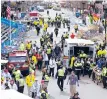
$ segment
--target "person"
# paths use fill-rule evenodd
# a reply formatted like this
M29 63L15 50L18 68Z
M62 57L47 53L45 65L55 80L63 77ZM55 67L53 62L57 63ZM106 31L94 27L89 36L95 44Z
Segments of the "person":
M25 80L27 85L28 90L28 94L30 97L30 90L35 80L35 77L32 73L31 71L28 76L27 76Z
M106 88L107 88L107 62L106 65L105 64L102 70L102 75L103 87Z
M59 30L57 26L56 26L54 30L56 37L58 36L58 32Z
M65 73L63 67L60 67L60 68L57 73L58 79L57 80L57 84L61 91L63 91L64 79L65 74L64 76Z
M85 51L81 51L80 56L79 54L80 59L83 58L83 59L87 58L87 54L85 53L83 52Z
M88 71L88 75L90 79L93 69L96 65L95 63L91 61L90 66Z
M20 45L19 44L19 49L20 51L24 51L26 48L24 43L22 41Z
M22 75L20 71L21 70L16 70L16 68L14 72L13 70L13 74L15 78L16 84L18 80L18 78L19 80L21 75Z
M36 55L33 54L32 59L33 63L34 61L35 67L37 63L37 59Z
M37 54L37 58L38 62L37 65L39 70L41 70L42 66L42 56L40 52Z
M59 57L60 57L61 52L61 48L57 45L56 45L54 50L56 58L55 56L55 60Z
M4 88L6 89L4 90L9 89L10 89L9 85L7 84L9 83L5 83Z
M48 59L50 60L52 52L51 48L49 47L48 46L47 51Z
M2 75L4 78L5 80L6 78L7 76L9 79L13 79L12 78L8 70L6 69L5 69L2 74Z
M37 37L39 35L40 31L40 26L38 24L36 28L37 32Z
M44 38L43 35L40 39L40 42L41 46L42 46L44 42Z
M78 29L78 25L76 24L74 25L75 33L77 33Z
M75 60L75 56L72 56L69 62L70 69L69 67L68 69L68 71L70 74L73 69Z
M70 31L70 24L67 25L68 31Z
M47 9L47 15L49 15L49 11Z
M40 99L49 99L49 94L47 92L47 87L44 87L43 89L42 87Z
M46 68L48 69L49 61L47 53L45 52L43 56L43 60L45 63Z
M37 48L36 44L33 44L32 48L32 52L33 54L37 52Z
M26 45L26 47L28 55L29 55L29 53L31 49L32 46L30 42L29 41Z
M79 95L78 92L74 94L74 96L70 99L81 99L77 96Z
M17 85L16 85L14 80L11 80L10 83L10 89L13 89L17 91L18 89Z
M54 69L56 65L56 64L55 60L52 56L49 62L50 71L49 73L50 77L52 73L52 77L54 77Z
M72 98L76 92L76 82L79 87L79 84L77 74L76 76L73 70L71 73L71 74L68 79L67 84L69 83L70 87L70 91L71 99L72 99Z
M4 77L4 82L3 83L8 85L10 89L10 81L11 81L7 76L6 79Z
M65 27L65 19L62 20L63 26L64 29Z
M18 92L23 93L24 89L24 85L25 81L24 82L23 76L20 76L20 79L18 81Z
M53 45L53 32L51 32L50 37L50 39Z
M39 99L40 96L41 86L38 80L39 79L35 79L35 81L33 85L32 86L30 91L32 92L31 97L34 98Z
M5 81L4 77L1 77L1 90L4 90L5 88L4 79Z
M77 77L78 75L78 80L80 80L80 75L82 67L82 62L81 64L80 60L76 60L78 61L75 61L74 66Z

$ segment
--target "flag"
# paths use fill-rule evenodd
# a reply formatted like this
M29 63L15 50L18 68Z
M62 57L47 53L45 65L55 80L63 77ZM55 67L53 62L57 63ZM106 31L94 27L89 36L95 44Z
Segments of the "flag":
M11 10L10 6L7 6L6 13L7 11L7 18L10 19L11 15L11 13L10 15Z

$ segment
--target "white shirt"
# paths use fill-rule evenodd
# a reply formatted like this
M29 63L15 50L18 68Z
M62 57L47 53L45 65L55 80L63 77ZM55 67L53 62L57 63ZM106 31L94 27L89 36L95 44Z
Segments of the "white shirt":
M43 57L43 61L48 61L48 55L45 53Z
M10 89L13 89L17 91L18 89L17 85L14 83L12 87L12 85L9 85Z
M51 59L50 58L49 65L50 68L54 68L56 65L56 63L54 59L53 60Z
M3 72L2 75L6 80L6 76L7 77L11 79L12 78L9 72L7 73Z

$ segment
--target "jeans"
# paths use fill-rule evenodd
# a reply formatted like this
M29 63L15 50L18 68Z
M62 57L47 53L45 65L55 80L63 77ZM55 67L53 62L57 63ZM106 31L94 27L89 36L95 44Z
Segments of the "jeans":
M47 68L48 70L49 61L45 61L45 65Z
M49 76L50 75L51 77L51 73L53 78L54 76L54 68L50 68Z

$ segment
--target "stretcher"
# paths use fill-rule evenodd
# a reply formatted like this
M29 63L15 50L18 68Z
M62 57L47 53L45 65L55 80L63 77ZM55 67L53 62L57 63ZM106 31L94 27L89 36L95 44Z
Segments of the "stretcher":
M101 76L102 72L99 68L97 68L93 69L94 80L93 78L94 83L97 83L97 85L102 82Z

